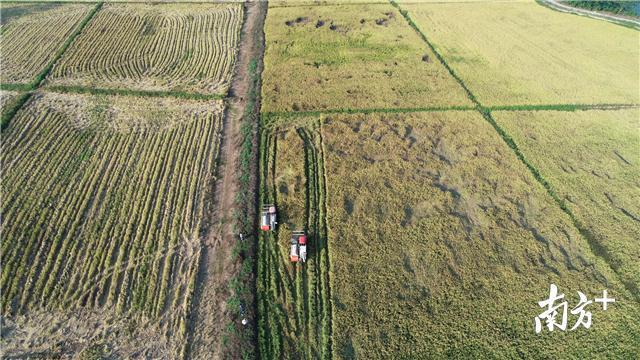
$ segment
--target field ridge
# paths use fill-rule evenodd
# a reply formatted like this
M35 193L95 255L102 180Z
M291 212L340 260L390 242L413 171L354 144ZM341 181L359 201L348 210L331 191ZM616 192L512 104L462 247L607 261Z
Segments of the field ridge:
M402 113L425 112L467 111L479 109L477 106L457 106L402 108L345 108L318 110L300 111L268 111L262 113L262 121L265 125L273 123L275 119L287 119L309 117L333 114L362 114L385 113ZM640 108L640 104L609 103L595 104L531 104L488 106L482 108L492 111L564 111L568 112L594 110L619 110Z
M130 89L108 88L100 88L80 86L56 85L54 86L46 86L45 89L54 92L80 94L105 95L135 96L140 97L172 97L193 100L221 100L226 98L228 94L209 94L179 91L171 90L167 91L157 90L142 90Z

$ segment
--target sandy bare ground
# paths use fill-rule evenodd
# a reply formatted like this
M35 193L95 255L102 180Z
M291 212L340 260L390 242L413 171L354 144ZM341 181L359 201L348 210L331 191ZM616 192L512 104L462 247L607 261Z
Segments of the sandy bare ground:
M238 159L242 140L240 132L243 114L246 107L250 81L248 70L251 60L257 57L261 48L260 40L255 37L256 30L263 26L267 3L259 2L247 2L245 6L245 20L243 25L241 42L236 67L229 94L228 105L223 122L223 131L217 182L212 217L213 225L205 240L200 276L197 288L193 314L191 351L189 357L195 359L216 359L227 358L229 354L239 354L232 343L225 348L223 342L224 329L232 317L225 305L230 295L228 280L239 271L239 260L231 255L238 238L232 227L232 216L235 206L235 197L238 190Z

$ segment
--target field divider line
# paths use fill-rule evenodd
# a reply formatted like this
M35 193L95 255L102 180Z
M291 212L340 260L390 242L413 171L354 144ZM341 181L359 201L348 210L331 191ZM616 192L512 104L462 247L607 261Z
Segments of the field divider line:
M101 95L115 95L126 96L149 97L170 97L193 100L225 100L227 95L219 94L185 93L187 92L169 91L141 90L118 89L110 88L96 88L80 86L73 86L58 85L54 86L47 86L41 89L48 91L62 93L84 94Z
M618 103L603 103L601 104L528 104L506 105L487 106L485 108L491 111L562 111L569 112L595 110L619 110L640 108L640 104Z
M475 100L474 106L456 106L440 107L436 106L432 107L400 108L373 108L353 109L349 108L341 109L314 110L306 111L284 111L262 112L262 122L266 125L275 122L274 118L286 118L286 119L336 114L361 114L384 113L407 113L430 112L465 111L477 111L479 107L491 111L563 111L567 112L597 110L619 110L640 108L640 104L626 103L617 103L573 104L527 104L505 105L484 106Z
M532 175L545 190L550 197L554 200L559 207L569 218L574 226L586 241L594 255L602 259L614 273L619 281L636 301L640 302L640 293L638 285L630 281L626 281L619 272L619 266L610 253L582 223L555 191L553 186L549 183L541 173L525 156L511 136L497 122L493 117L491 112L491 108L483 106L462 80L448 64L410 17L408 11L402 9L394 0L390 0L390 3L399 10L402 15L434 53L436 57L465 91L470 99L476 106L477 110L483 117L496 131L509 148L510 147L517 157L529 170Z

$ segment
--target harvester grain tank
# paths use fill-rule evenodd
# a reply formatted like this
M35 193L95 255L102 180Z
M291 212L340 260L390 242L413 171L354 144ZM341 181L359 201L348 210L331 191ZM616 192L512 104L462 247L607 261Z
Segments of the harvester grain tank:
M263 206L260 219L260 229L264 231L274 231L277 223L276 218L276 208L274 204L271 204Z
M294 231L292 234L290 244L291 242L290 260L295 263L301 261L305 263L307 254L306 241L306 234L302 231Z

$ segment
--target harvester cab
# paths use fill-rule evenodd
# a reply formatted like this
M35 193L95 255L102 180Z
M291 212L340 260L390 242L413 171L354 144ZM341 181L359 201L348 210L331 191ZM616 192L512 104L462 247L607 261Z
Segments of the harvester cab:
M292 262L296 262L300 261L305 262L307 254L306 243L306 234L302 231L293 231L291 239L291 249L290 258Z
M274 204L271 204L263 206L260 219L260 229L264 231L271 231L275 230L275 227L277 223L276 218L276 208Z

